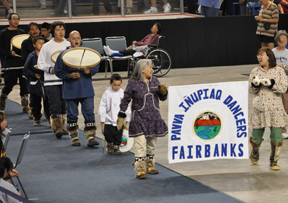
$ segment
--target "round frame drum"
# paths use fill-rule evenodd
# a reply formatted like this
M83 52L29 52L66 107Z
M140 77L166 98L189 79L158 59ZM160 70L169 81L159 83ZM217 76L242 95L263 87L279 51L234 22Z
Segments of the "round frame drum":
M65 51L62 55L62 59L64 63L68 66L75 68L91 68L97 65L101 62L101 55L96 51L92 49L85 47L75 47L77 48L72 48Z
M51 55L51 59L53 63L56 63L56 61L59 55L63 50L60 50L55 52Z
M11 51L13 47L18 48L16 49L21 49L22 42L26 39L30 37L30 35L28 34L22 34L14 36L11 40Z
M120 148L119 148L121 152L126 152L130 150L131 150L134 145L135 139L130 137L129 138L129 133L127 129L123 129L122 138L121 145L120 143Z

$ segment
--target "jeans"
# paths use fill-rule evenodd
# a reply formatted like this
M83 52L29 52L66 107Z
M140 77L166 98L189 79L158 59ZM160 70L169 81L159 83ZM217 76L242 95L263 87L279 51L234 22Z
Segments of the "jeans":
M204 15L206 17L218 17L219 15L219 10L221 9L217 8L211 7L202 6L201 4L201 15Z
M94 104L94 97L90 97L86 98L70 99L66 99L67 109L67 123L77 123L79 112L78 113L78 109L79 101L81 104L81 109L84 119L85 124L88 123L95 123Z

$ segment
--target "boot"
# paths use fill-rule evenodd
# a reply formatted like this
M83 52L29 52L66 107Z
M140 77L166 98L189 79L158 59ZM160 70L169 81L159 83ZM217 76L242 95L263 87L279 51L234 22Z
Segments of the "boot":
M39 120L35 120L34 125L34 127L40 127L41 125L41 121Z
M262 141L260 144L256 144L251 141L252 139L252 137L250 137L250 152L251 150L250 159L252 164L255 165L258 163L259 159L259 151ZM263 139L262 140L263 142Z
M21 97L21 101L22 109L23 113L29 113L30 115L31 111L28 105L29 101L28 103L28 97L29 96L25 95Z
M145 179L147 178L147 174L145 173L146 169L146 166L145 157L136 157L135 160L135 169L134 169L137 173L135 177L138 179Z
M117 155L122 155L122 153L119 149L119 145L114 145L114 154Z
M280 155L280 150L283 144L283 141L282 141L278 143L275 143L271 142L271 146L270 163L270 169L273 170L280 170L280 166L277 163L278 159L279 161Z
M147 173L152 174L159 174L159 171L158 170L154 168L155 164L154 155L147 155L146 158L146 165Z
M6 105L6 103L7 95L6 95L2 93L0 97L0 110L4 110Z
M45 114L45 117L46 119L49 123L49 128L51 128L51 126L50 115L49 114Z
M91 126L87 125L89 126L88 128L86 123L86 127L84 129L85 135L88 142L87 145L88 147L92 147L96 145L99 145L99 142L95 140L96 130L96 126ZM96 124L94 123L93 123L94 125Z
M113 154L114 146L113 148L113 143L108 143L107 141L106 150L109 155Z
M52 115L52 121L51 125L52 129L55 134L55 135L59 140L62 137L63 133L62 129L63 129L62 121L61 116L62 115L55 114L57 115Z
M64 127L65 126L66 118L66 114L62 114L61 116L62 118L63 126L62 132L63 130L63 135L68 135L69 133Z
M69 133L71 140L71 145L74 146L79 146L81 145L80 141L78 137L79 132L78 131L78 125L73 127L68 127L67 125L67 129Z

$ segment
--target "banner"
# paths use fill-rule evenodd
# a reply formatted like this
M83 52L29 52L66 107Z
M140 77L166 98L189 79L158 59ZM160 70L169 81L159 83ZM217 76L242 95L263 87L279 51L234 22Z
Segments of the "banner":
M192 161L198 161L220 159L248 159L249 155L248 144L248 82L234 82L207 84L180 86L169 86L168 126L169 130L168 151L168 157L169 163L174 163Z

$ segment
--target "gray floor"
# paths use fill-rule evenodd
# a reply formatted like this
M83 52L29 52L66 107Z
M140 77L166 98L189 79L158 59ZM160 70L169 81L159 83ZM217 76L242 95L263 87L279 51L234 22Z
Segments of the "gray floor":
M281 151L279 163L281 170L277 172L270 171L268 161L270 152L269 129L267 129L264 136L264 141L260 150L260 160L257 166L253 166L249 160L223 160L196 162L191 162L176 164L168 164L167 153L167 149L168 141L167 137L158 139L158 144L156 152L156 159L157 163L179 173L202 183L212 188L234 197L245 202L288 202L287 194L288 190L286 187L288 179L288 153L287 140L284 140L284 144ZM248 80L248 76L242 75L249 73L257 65L242 65L240 66L212 67L198 68L172 69L167 76L160 78L161 83L170 86L174 86L194 84L236 81L244 81ZM93 84L95 92L95 114L97 115L101 96L105 90L109 85L109 80L103 80L105 73L98 73L94 78ZM8 98L19 103L20 103L19 90L19 86L15 86ZM168 119L168 101L161 103L161 110L162 116L167 123ZM97 117L98 136L101 137L100 126L98 116ZM79 125L83 130L83 118L79 115ZM124 90L128 80L124 78L122 87ZM251 102L252 98L249 94L249 112L251 109ZM124 77L126 78L127 72L119 72Z

